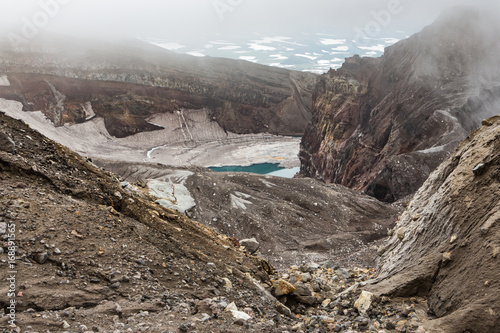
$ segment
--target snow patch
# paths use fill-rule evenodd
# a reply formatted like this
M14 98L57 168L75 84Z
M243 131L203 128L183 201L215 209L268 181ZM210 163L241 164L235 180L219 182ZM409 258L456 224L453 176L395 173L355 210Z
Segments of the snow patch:
M10 83L7 76L5 75L1 76L0 77L0 86L10 86Z
M238 195L242 195L246 198L251 198L251 196L249 195L238 192L235 192L235 193L236 195L231 194L230 193L231 204L231 208L245 210L247 209L246 205L254 204L252 202L239 197L240 196L235 196Z
M152 44L166 49L172 51L181 49L187 47L177 42L168 42L158 43L152 42Z
M186 52L186 54L197 57L205 57L206 55L198 51L189 51L191 52Z
M271 188L276 186L276 185L266 180L262 179L260 179L261 181L266 187Z
M86 119L87 121L93 119L96 115L94 110L93 109L90 101L88 101L81 105L83 110L84 110L86 117Z
M195 207L196 203L193 197L185 185L186 180L194 173L189 171L179 170L173 170L171 173L160 178L156 179L150 179L147 183L150 195L158 198L157 203L167 208L176 210L182 213L185 213Z
M445 145L441 145L443 146L432 147L427 149L416 151L414 152L419 153L429 154L433 153L440 152L444 151L445 147Z

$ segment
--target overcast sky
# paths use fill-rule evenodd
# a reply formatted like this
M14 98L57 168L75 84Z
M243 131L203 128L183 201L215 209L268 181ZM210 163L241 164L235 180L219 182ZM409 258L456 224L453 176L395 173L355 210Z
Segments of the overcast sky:
M342 37L348 37L358 29L380 28L380 34L389 36L392 31L403 30L409 34L413 34L432 22L443 10L458 4L476 4L497 3L498 0L325 0L139 0L0 0L0 32L22 34L24 30L30 32L28 25L34 25L36 29L90 37L123 35L146 38L175 38L179 40L196 39L208 34L233 35L249 35L256 32L263 34L280 34L304 32L337 34Z

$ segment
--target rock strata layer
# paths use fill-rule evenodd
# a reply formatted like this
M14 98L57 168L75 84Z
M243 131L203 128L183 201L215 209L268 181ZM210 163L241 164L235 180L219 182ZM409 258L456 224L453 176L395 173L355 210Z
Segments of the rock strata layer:
M152 131L161 128L147 121L152 115L186 109L209 109L211 120L217 122L224 130L241 134L267 132L275 134L301 135L310 119L311 97L317 75L254 64L249 62L206 57L200 58L177 54L137 40L131 40L107 44L52 36L41 37L22 49L12 49L8 43L3 43L0 52L0 75L9 83L1 86L0 97L20 101L26 111L41 111L57 126L85 122L97 117L104 119L107 132L116 137L124 137L141 132Z

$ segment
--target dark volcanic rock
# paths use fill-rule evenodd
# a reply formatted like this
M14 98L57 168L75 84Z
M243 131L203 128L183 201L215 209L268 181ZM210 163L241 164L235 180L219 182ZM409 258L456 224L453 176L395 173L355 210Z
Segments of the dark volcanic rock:
M150 123L146 120L153 114L185 109L209 109L213 120L218 122L225 130L236 133L248 133L267 132L281 134L302 134L311 118L311 97L317 76L309 73L296 72L240 61L207 57L202 59L173 53L155 46L135 40L114 44L101 44L94 42L58 38L42 39L21 50L13 50L7 45L2 45L0 53L0 73L7 76L10 85L0 87L0 97L20 101L27 112L40 110L57 126L84 122L97 116L104 118L107 130L112 136L123 137L140 132L158 129L156 125Z
M456 152L433 173L417 193L394 230L405 230L402 239L394 232L387 245L387 252L381 257L378 277L369 290L379 295L408 296L422 295L428 297L429 309L440 318L427 323L428 327L440 332L495 332L500 326L500 301L500 272L498 263L500 250L500 202L498 198L500 191L500 116L489 120L490 126L485 126L471 134L458 148ZM484 171L481 175L473 173L477 164L484 164Z
M337 183L362 191L381 200L390 202L412 194L418 189L428 176L482 120L495 114L500 100L500 87L496 84L499 72L500 29L494 17L468 8L456 8L419 33L388 48L383 56L377 59L355 57L347 59L345 64L338 70L333 70L322 76L315 90L313 101L313 119L303 138L300 153L302 175L319 178L329 182Z

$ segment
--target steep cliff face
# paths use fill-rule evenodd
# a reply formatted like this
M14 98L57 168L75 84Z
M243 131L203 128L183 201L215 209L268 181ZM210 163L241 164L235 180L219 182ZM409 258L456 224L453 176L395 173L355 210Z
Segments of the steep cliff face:
M178 55L148 44L130 40L126 42L106 45L95 42L68 40L53 38L43 38L24 50L14 50L4 43L0 52L0 74L6 81L0 88L0 97L17 100L23 103L26 111L42 110L55 126L83 122L95 115L105 119L107 129L113 136L122 137L139 132L158 129L144 120L153 113L170 112L184 108L191 109L210 108L213 119L228 131L239 133L268 132L282 134L302 134L311 117L310 108L312 91L317 77L312 74L296 72L227 59L199 58Z
M312 123L307 129L303 138L300 155L302 165L301 174L340 184L363 191L383 201L393 201L414 193L430 174L471 131L479 126L481 119L494 115L500 102L500 88L498 84L499 61L496 56L500 49L499 26L490 15L467 8L456 8L419 33L386 49L385 55L378 59L354 57L348 59L341 69L331 71L321 77L314 93Z
M377 282L371 287L376 293L403 296L427 295L430 308L439 318L428 326L448 332L498 332L500 307L498 296L500 292L500 272L498 264L500 249L500 204L498 197L500 190L500 116L483 121L484 126L470 135L458 148L429 178L415 196L393 230L391 238L379 252L386 251L381 258Z

